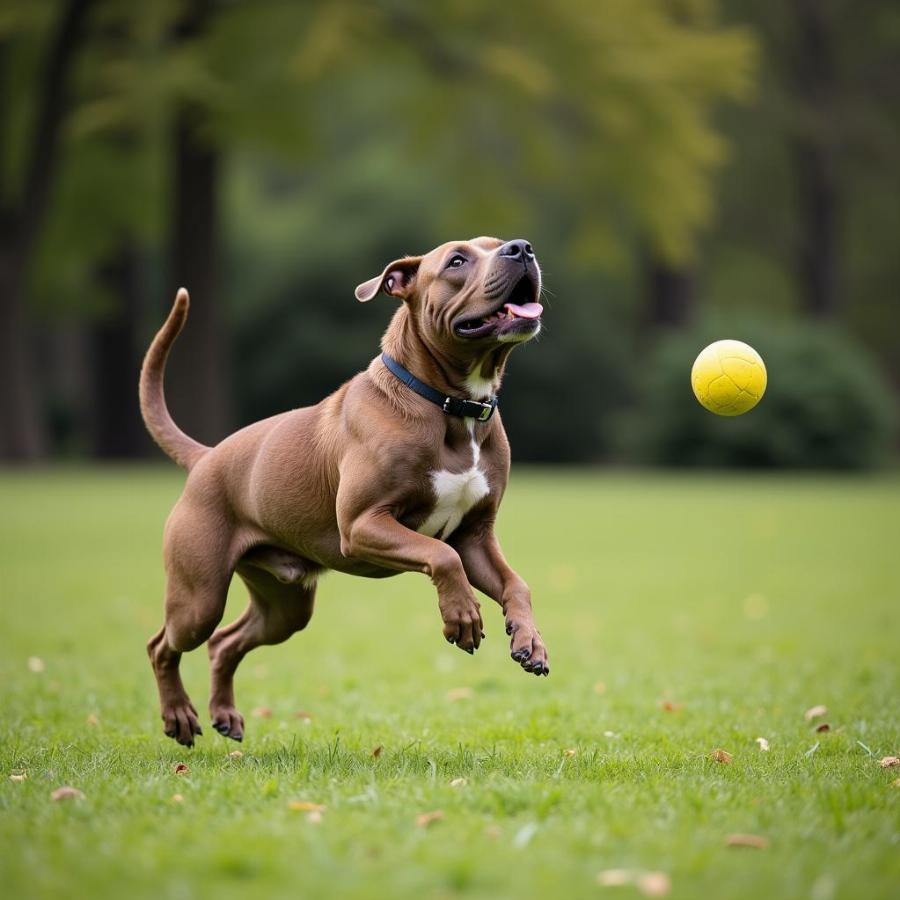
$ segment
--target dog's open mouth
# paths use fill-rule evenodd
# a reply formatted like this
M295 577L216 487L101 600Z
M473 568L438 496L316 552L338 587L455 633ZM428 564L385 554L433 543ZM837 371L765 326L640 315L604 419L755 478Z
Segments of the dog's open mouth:
M454 331L459 337L474 338L526 335L536 332L539 327L543 307L537 300L537 290L536 285L528 273L524 273L507 294L506 298L493 310L480 317L463 320L454 325Z

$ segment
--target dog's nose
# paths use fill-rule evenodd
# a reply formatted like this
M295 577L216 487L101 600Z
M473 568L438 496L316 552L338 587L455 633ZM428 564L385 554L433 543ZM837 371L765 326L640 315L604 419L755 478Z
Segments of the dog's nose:
M515 259L521 259L526 262L534 258L534 252L530 243L522 239L516 239L506 243L499 248L499 255L509 257Z

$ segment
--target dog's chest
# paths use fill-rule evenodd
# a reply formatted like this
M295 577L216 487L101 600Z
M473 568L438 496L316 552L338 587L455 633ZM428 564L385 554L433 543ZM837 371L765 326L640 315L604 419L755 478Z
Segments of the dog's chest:
M479 466L480 456L480 448L474 437L474 426L469 424L472 463L469 468L456 474L443 469L431 471L430 476L436 500L433 510L418 529L419 533L445 540L454 532L466 514L482 499L490 492L486 476Z

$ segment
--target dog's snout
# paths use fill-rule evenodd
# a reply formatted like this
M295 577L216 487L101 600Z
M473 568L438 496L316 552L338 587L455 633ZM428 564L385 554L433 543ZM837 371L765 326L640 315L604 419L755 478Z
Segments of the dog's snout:
M530 243L522 239L516 239L503 244L499 249L499 255L516 259L521 259L526 262L530 260L534 259L534 252Z

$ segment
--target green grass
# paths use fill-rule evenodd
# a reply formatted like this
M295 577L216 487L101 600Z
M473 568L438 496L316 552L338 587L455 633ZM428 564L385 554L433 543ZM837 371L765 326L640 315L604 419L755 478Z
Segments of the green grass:
M159 549L162 522L181 485L176 470L126 469L0 474L0 685L1 689L0 882L7 897L169 898L255 896L603 898L639 896L636 887L601 888L596 873L610 868L661 871L671 876L671 897L896 898L900 865L900 769L880 769L878 757L900 752L900 482L895 478L849 479L515 472L500 519L507 556L530 583L553 666L549 680L526 675L509 660L499 612L485 601L486 642L473 659L443 642L432 586L413 574L378 582L327 575L310 628L282 646L254 651L237 674L238 699L249 726L240 761L228 756L237 747L208 728L193 752L163 738L144 641L160 623L163 580ZM205 653L185 657L185 680L199 710L207 700ZM723 842L734 831L766 836L769 850L728 848ZM827 704L831 732L817 735L802 714L815 703ZM288 806L294 800L326 805L320 824ZM55 803L49 795L60 784L78 787L86 799ZM417 827L416 816L438 809L445 817L427 828ZM243 608L242 588L233 587L228 620ZM707 758L716 747L734 754L730 766ZM44 672L29 671L31 656L44 660ZM6 776L21 769L29 776L19 784ZM251 715L260 706L273 710L270 719Z

